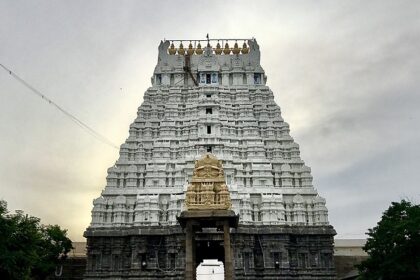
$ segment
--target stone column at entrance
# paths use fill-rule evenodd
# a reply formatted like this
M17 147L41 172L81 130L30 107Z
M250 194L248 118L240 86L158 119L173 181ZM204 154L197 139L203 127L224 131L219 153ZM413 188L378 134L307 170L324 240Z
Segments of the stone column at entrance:
M195 253L193 248L194 244L194 234L192 221L190 220L191 221L187 221L186 228L186 260L185 279L188 280L195 280L195 270L194 255Z
M225 271L225 280L233 280L233 270L232 255L232 251L230 237L230 229L229 222L225 221L223 226L224 234L224 241L225 265L224 263Z

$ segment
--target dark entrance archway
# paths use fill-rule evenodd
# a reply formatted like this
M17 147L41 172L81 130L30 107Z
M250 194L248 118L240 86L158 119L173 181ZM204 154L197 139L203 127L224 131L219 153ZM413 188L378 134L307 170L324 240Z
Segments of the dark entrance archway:
M199 264L205 259L215 259L224 263L225 263L225 253L223 243L224 242L216 240L207 241L201 240L203 241L196 241L196 249L195 254L196 252L195 260L196 258L196 263Z

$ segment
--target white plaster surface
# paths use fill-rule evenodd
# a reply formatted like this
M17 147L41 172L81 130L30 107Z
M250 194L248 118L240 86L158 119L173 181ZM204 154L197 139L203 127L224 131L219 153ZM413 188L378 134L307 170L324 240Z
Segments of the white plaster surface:
M311 170L301 159L298 145L289 134L289 125L282 119L280 107L275 103L273 93L266 84L267 78L260 64L259 46L255 40L248 40L250 53L235 55L216 55L211 48L205 48L203 55L192 55L190 61L191 73L200 83L196 87L190 76L184 70L185 58L181 55L169 55L167 51L170 43L166 41L160 43L158 61L152 79L152 86L144 93L144 101L138 109L138 116L130 126L129 136L120 149L120 156L115 165L108 169L107 183L100 197L94 200L91 227L126 227L146 225L174 225L183 208L185 191L192 174L195 161L210 149L223 163L234 211L240 215L240 224L289 225L327 225L328 221L325 199L318 195L312 184ZM203 74L213 74L218 77L209 84L200 82ZM255 74L262 78L256 82Z
M222 262L214 259L208 260L204 259L202 263L197 267L197 280L223 280L224 278L224 267Z

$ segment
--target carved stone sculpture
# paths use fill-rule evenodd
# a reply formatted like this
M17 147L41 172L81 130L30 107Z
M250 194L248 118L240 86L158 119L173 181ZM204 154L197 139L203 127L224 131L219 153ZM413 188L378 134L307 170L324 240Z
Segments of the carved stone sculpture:
M185 204L187 210L199 210L218 209L227 210L231 208L231 201L229 192L225 180L222 164L216 157L210 154L206 154L200 159L195 161L195 166L192 179L186 193Z

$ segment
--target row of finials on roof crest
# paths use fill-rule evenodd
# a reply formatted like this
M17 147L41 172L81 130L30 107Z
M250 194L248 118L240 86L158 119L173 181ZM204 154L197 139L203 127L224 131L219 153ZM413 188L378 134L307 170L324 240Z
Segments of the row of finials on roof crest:
M203 54L203 50L199 41L198 44L195 49L191 42L191 40L187 49L185 49L181 41L179 48L175 48L173 41L168 49L168 53L171 55L176 55L174 54L183 55L187 54L189 55L193 55L195 54L199 55ZM233 54L240 54L238 53L246 54L249 52L249 48L246 43L247 42L244 42L242 48L239 48L238 44L236 41L233 48L230 48L228 42L226 42L225 46L222 50L220 43L218 42L216 46L217 47L212 49L216 55L221 55L222 53L226 55ZM210 44L208 43L206 47L211 48Z

